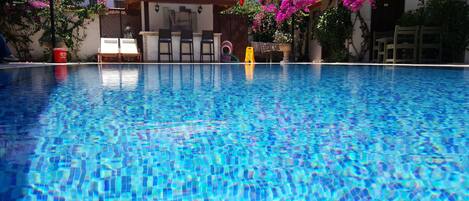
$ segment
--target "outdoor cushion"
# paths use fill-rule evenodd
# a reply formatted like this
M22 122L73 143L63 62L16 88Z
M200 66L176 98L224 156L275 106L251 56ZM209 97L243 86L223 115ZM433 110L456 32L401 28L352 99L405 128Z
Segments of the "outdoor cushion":
M100 54L118 54L119 52L119 39L117 38L101 38L101 47L99 51Z
M137 47L137 43L135 39L126 39L122 38L124 39L120 39L120 46L121 54L139 54L138 48Z

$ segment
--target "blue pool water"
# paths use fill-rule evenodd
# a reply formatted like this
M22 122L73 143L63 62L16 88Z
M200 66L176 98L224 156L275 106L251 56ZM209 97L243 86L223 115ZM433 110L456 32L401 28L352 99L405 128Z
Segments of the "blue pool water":
M301 65L280 66L258 65L252 68L241 65L83 65L0 70L0 200L226 200L469 200L468 170L469 68L426 68L404 67Z

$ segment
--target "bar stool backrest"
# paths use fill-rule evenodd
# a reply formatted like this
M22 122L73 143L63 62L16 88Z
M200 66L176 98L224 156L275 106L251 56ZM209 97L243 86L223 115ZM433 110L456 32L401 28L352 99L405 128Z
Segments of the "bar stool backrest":
M170 29L160 29L159 32L159 39L162 40L171 40L172 34Z
M211 42L214 40L214 36L213 31L209 31L205 30L202 33L202 41L206 41Z
M181 33L181 39L184 40L192 40L193 38L193 34L192 30L182 30Z

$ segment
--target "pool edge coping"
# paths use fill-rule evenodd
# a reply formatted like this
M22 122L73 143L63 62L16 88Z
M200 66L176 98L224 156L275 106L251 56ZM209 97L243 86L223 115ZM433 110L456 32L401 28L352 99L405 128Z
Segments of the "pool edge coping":
M45 67L49 66L72 65L127 65L131 64L140 65L241 65L247 63L167 63L145 62L138 63L130 62L114 62L108 63L86 62L81 62L59 63L43 63L40 62L36 63L14 63L6 64L9 66L0 66L0 70L7 69L24 68ZM443 68L441 67L452 68L469 68L469 64L394 64L372 63L325 63L303 62L293 62L285 64L279 63L269 63L257 62L253 64L260 65L319 65L342 66L380 66L395 67L393 66L402 67L426 67L431 68L436 67ZM22 66L15 66L17 65L24 65Z

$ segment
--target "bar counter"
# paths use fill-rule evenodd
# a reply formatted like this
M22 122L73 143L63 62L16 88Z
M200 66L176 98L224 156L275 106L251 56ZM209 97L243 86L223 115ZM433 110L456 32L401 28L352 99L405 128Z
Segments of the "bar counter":
M145 62L157 62L158 58L158 43L159 33L150 31L143 31L139 33L142 35L143 41L143 58ZM180 45L179 47L181 32L172 32L173 59L174 62L179 62ZM200 48L202 33L194 33L194 56L195 62L200 62ZM221 33L214 33L215 59L216 63L220 61ZM161 62L169 62L168 55L161 55ZM187 44L183 44L183 49L185 53L189 52L189 48ZM166 44L161 44L162 52L167 52L167 48ZM190 61L189 56L185 55L183 57L183 61L187 62ZM204 53L208 53L209 49L208 45L204 45ZM204 62L209 62L209 56L204 56Z

